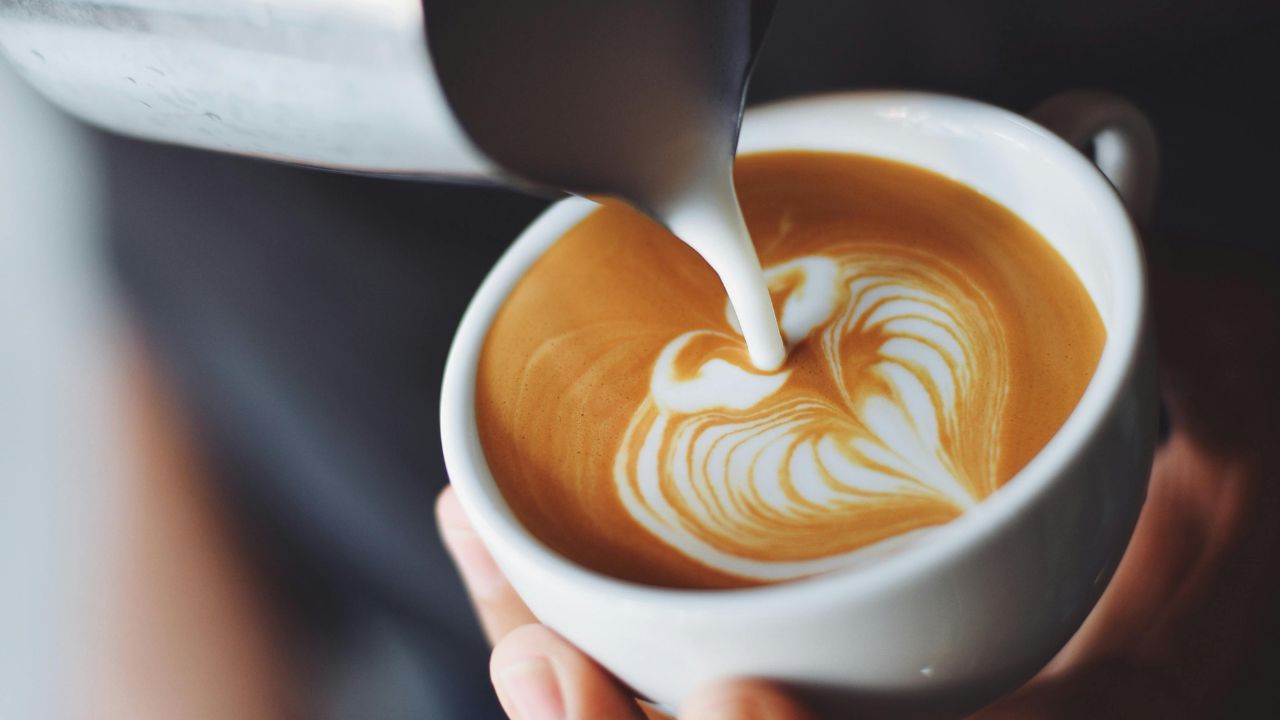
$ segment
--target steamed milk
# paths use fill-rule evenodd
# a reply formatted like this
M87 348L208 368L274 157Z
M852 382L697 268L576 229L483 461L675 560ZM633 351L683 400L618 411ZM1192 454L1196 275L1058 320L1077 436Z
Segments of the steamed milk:
M532 266L496 316L480 357L476 395L477 422L492 474L520 522L553 550L598 572L637 582L676 587L732 587L783 581L856 564L898 544L927 541L928 531L978 504L1018 471L1053 435L1080 398L1101 354L1106 332L1090 297L1061 257L1031 228L1001 206L964 186L921 169L869 157L815 153L768 153L738 159L737 189L787 354L780 368L770 361L768 322L745 301L735 311L708 262L655 224L625 207L606 206L584 219ZM749 357L744 348L743 329L763 348Z
M700 189L685 194L674 208L668 210L666 219L675 235L692 247L717 274L726 294L730 310L753 365L760 370L775 371L783 365L787 353L768 286L748 230L744 223L731 179L726 177L723 182L706 182Z

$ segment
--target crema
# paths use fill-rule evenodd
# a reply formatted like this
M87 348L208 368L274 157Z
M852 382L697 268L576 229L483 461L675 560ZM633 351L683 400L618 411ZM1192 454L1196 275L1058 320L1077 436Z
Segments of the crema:
M492 324L480 358L476 392L477 420L488 464L505 498L523 525L552 549L590 569L630 581L673 587L721 588L778 582L852 566L907 543L928 542L929 530L954 519L999 489L1047 442L1075 406L1092 374L1106 337L1102 322L1085 289L1056 251L1026 223L974 190L919 168L865 156L790 152L740 157L735 178L742 209L765 272L788 356L780 369L766 373L750 363L734 313L715 274L695 252L648 219L621 206L602 207L564 235L519 281Z

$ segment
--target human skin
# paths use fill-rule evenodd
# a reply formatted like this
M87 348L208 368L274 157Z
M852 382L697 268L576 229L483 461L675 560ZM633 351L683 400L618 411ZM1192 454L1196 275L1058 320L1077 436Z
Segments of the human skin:
M125 332L117 365L122 393L118 419L128 428L127 469L112 476L115 513L98 524L100 536L84 550L92 559L88 631L81 644L82 665L74 670L73 717L89 720L166 720L179 717L194 720L277 720L299 716L290 686L282 645L262 589L217 497L201 451L164 373L135 335Z

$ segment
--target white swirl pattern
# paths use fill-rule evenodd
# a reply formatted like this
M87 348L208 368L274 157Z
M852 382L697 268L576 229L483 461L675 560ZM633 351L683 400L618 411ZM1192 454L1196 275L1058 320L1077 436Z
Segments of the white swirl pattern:
M649 395L635 410L614 461L614 478L624 507L643 527L687 556L726 573L760 581L776 581L824 572L857 562L867 547L918 527L890 527L869 537L857 524L875 509L910 503L935 508L933 524L958 515L995 490L1001 412L1007 385L1005 342L994 310L983 294L940 260L898 247L856 247L795 259L767 268L766 277L774 293L785 293L779 320L788 348L810 354L807 374L792 362L774 374L739 365L707 349L742 343L738 336L710 329L685 332L663 348L653 368Z

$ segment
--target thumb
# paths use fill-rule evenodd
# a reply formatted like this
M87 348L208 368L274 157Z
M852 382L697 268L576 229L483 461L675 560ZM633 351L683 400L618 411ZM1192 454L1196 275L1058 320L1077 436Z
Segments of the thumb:
M678 720L812 720L813 716L776 684L756 680L733 680L702 688L686 701L681 710Z

